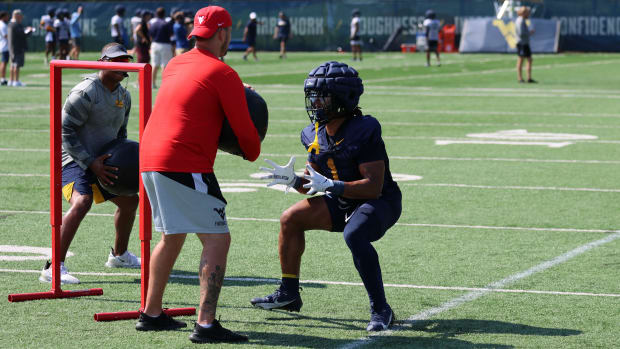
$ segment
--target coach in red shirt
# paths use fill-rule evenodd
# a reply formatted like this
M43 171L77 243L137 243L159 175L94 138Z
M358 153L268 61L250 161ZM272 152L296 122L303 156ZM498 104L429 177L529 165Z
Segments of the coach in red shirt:
M171 59L163 73L162 82L153 111L144 132L140 148L140 171L151 204L155 229L163 232L161 240L153 250L150 268L149 290L145 307L136 326L137 331L168 330L185 327L185 323L173 319L162 312L162 298L169 275L188 233L196 233L203 246L199 272L201 292L198 320L189 340L197 343L220 341L229 342L248 341L247 337L223 328L215 317L217 303L225 273L230 237L225 214L226 201L223 197L213 170L222 124L226 118L234 131L245 159L253 162L260 154L260 140L249 114L243 84L235 70L217 58L225 55L231 38L231 16L225 9L217 6L209 6L197 11L194 20L194 28L188 37L196 37L195 49Z

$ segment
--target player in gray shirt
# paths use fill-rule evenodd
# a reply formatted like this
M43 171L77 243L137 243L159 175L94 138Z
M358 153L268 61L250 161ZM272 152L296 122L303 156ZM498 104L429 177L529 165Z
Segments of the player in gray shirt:
M76 284L80 281L68 273L64 263L67 252L81 222L91 208L93 200L96 204L110 199L117 207L114 220L116 235L114 246L108 257L106 267L140 268L140 260L133 254L127 250L128 244L138 205L138 196L115 196L102 188L97 179L106 184L112 184L116 177L112 171L116 169L103 164L110 154L100 154L104 145L118 138L127 138L127 126L131 105L131 97L128 91L119 84L128 74L124 72L103 70L86 77L70 91L62 111L62 174L63 196L72 205L62 218L60 247L61 283ZM103 48L100 61L129 62L132 58L124 47L117 43L110 43ZM42 271L39 280L43 282L51 282L52 272L48 262Z
M531 75L532 63L532 59L530 45L530 37L534 32L533 27L528 27L527 20L530 14L530 8L522 5L517 12L518 16L515 22L515 28L517 39L517 52L518 56L517 67L518 83L524 83L522 75L522 67L524 57L527 61L527 65L526 69L527 73L527 83L536 83L536 81L532 79Z

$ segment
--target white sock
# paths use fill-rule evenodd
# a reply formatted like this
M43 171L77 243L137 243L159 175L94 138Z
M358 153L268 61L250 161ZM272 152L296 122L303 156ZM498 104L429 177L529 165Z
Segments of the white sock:
M197 324L203 328L210 328L214 325L212 324L201 324L199 323Z

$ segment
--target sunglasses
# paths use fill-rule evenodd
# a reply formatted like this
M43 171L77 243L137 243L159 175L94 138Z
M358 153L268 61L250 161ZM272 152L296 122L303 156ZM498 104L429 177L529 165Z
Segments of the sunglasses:
M108 58L104 59L104 61L111 62L120 62L127 63L131 62L131 59L128 57L118 57L114 58Z

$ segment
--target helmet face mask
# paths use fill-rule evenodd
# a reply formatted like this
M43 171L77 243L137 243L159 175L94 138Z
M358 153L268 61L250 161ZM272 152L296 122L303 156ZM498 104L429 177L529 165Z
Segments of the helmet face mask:
M323 125L336 117L336 110L333 97L330 93L314 90L308 90L305 92L306 110L312 123L319 123L319 125Z

